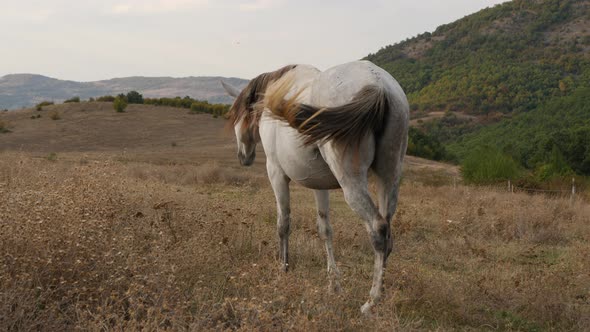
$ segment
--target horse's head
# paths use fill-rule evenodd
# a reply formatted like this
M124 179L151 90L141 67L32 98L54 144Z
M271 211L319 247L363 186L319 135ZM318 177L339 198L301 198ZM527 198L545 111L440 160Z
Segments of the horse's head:
M248 166L254 162L256 145L260 140L259 131L258 129L263 106L261 106L264 96L269 85L279 79L288 72L296 67L296 65L289 65L275 71L261 74L250 81L242 91L222 81L221 83L228 94L236 98L230 110L229 115L230 124L234 126L238 148L238 155L241 165Z
M248 87L242 91L222 81L221 83L228 94L236 99L230 110L229 117L230 125L233 125L237 143L238 157L241 165L246 166L252 165L256 156L256 146L259 140L258 125L256 116L248 103L246 94Z

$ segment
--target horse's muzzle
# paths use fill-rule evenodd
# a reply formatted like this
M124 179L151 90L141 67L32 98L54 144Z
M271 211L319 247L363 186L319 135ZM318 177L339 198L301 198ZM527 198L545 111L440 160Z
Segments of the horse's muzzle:
M240 152L239 154L238 152L238 158L242 166L251 166L255 160L256 154L255 152L247 156Z

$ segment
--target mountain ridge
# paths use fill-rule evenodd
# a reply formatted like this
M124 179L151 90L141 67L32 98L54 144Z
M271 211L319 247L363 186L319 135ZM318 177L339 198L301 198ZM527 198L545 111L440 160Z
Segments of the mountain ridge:
M0 76L0 109L14 109L32 106L42 101L48 100L58 102L77 96L84 99L106 95L114 95L134 90L142 94L146 97L154 98L183 96L190 96L196 99L205 100L214 103L231 103L233 99L226 95L219 81L223 80L238 87L244 87L249 80L233 77L211 76L191 76L181 77L161 76L157 77L143 76L120 77L104 80L81 82L69 80L64 80L33 73L16 73Z

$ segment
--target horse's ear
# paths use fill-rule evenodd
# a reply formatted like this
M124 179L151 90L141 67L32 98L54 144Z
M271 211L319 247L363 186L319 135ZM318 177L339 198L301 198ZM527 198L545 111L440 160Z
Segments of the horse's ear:
M237 97L240 93L241 91L237 88L223 81L221 81L221 83L223 87L228 94L233 97Z

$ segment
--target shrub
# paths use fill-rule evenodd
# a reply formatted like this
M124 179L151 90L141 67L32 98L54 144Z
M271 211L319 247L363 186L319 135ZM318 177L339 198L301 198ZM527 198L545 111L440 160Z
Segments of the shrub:
M12 132L6 127L8 127L7 123L1 120L0 121L0 133L7 133Z
M64 101L64 103L79 103L80 101L80 97L76 96L77 97L73 97Z
M144 102L143 96L139 93L136 91L131 91L127 93L126 97L129 104L143 104Z
M37 104L36 106L36 110L38 111L42 111L42 108L45 106L49 106L54 104L54 102L52 101L44 101L42 102Z
M115 97L110 95L105 95L107 96L98 97L96 100L96 101L101 102L113 102L115 101Z
M220 104L210 104L204 100L191 99L193 98L186 96L183 98L178 97L172 98L144 98L144 104L159 106L168 106L173 107L190 109L190 113L202 113L217 114L217 116L222 116L226 115L229 110L230 105Z
M198 102L193 102L191 105L190 110L191 108L191 112L196 113L206 112L206 108L204 103Z
M41 118L41 114L36 114L38 115L33 115L29 118L33 119L36 119Z
M548 162L542 165L537 169L536 173L541 181L546 181L556 177L560 177L573 175L574 173L572 169L568 164L563 155L557 146L554 144Z
M128 105L125 99L120 96L119 96L117 97L116 97L113 103L113 106L117 113L118 112L124 112L126 107Z
M46 158L48 161L52 161L52 162L57 160L57 154L55 152L51 152L50 154L46 156Z
M60 113L56 111L52 111L49 116L52 120L60 120L61 118Z
M449 153L439 141L433 137L428 135L413 127L410 127L408 135L408 141L407 154L433 160L454 160L453 156Z
M461 171L464 179L467 183L480 184L490 184L502 181L519 178L522 172L521 166L511 157L490 146L480 146L471 152L463 161L461 167Z

